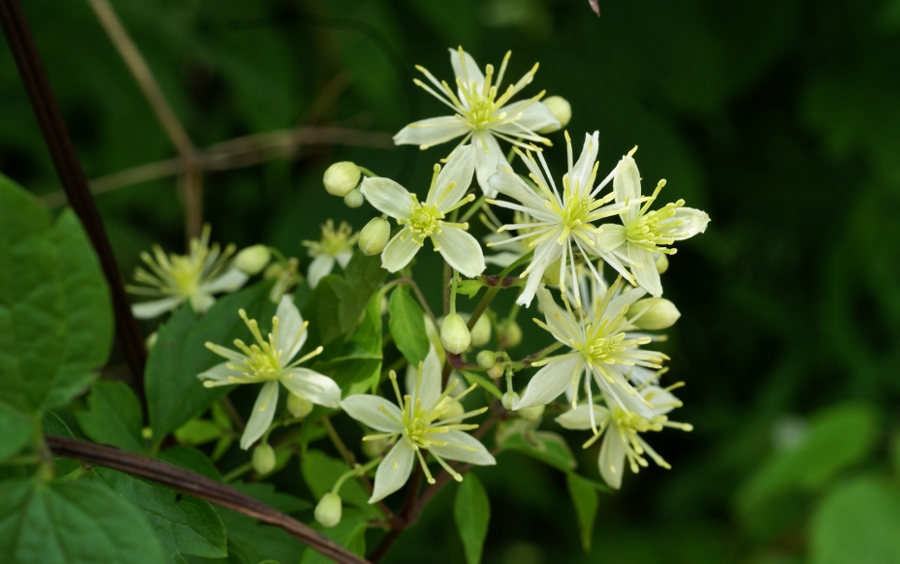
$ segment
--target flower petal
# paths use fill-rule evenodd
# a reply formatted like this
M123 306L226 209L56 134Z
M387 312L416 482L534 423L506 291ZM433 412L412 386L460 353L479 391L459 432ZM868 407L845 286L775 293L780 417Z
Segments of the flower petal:
M567 411L556 418L555 421L563 427L567 429L576 430L584 430L591 429L591 423L590 412L593 407L594 414L594 421L597 426L601 426L609 416L609 411L607 408L597 405L592 406L587 403L581 403L575 408Z
M451 430L445 433L433 435L434 440L449 443L444 446L432 446L429 450L442 458L461 461L467 463L479 465L496 465L495 459L479 441L465 432L455 430Z
M334 267L335 261L331 255L326 254L322 254L315 257L310 264L307 275L310 288L315 289L321 279L325 276L331 273Z
M508 163L501 163L498 167L495 174L489 177L489 186L494 195L498 192L508 196L520 202L527 208L538 210L545 210L545 199L541 197L517 175L513 171Z
M396 405L381 397L367 394L359 394L345 398L340 405L348 415L354 419L361 422L375 430L391 433L400 433L403 429L401 411Z
M412 259L421 247L413 238L409 228L405 226L401 231L396 234L389 242L382 253L382 267L391 272L396 272L407 265Z
M613 184L617 203L632 203L641 197L640 176L635 162L633 158L627 155L622 158L618 164L614 178ZM623 223L627 223L636 217L639 212L639 208L632 205L620 214L623 219Z
M682 207L675 211L674 219L682 222L671 235L677 240L683 240L705 231L710 220L709 215L699 209Z
M254 405L252 413L248 421L240 442L240 446L243 450L247 450L251 446L264 434L273 421L278 401L278 381L269 381L264 384L261 389Z
M625 229L623 225L613 224L602 224L594 236L594 246L601 252L608 253L618 248L626 242Z
M537 293L538 300L540 309L543 313L547 324L555 338L567 345L573 341L581 341L582 337L580 334L578 322L567 311L560 308L553 298L551 293L545 288L541 288Z
M543 104L538 101L526 100L521 101L509 104L499 109L498 112L506 112L508 117L513 117L522 112L522 117L514 122L497 128L498 131L517 137L522 137L521 127L535 132L546 127L552 126L559 130L559 122L550 110Z
M620 489L625 462L626 450L626 445L622 436L619 428L615 426L611 426L607 431L602 444L598 461L599 470L603 478L609 486L615 489Z
M370 504L378 501L398 490L405 484L410 475L415 457L415 453L406 440L401 438L389 452L378 466L374 481L373 494L369 500Z
M151 301L134 304L131 306L134 317L141 319L150 319L158 316L166 312L176 309L185 299L180 296L175 296Z
M214 366L208 370L199 374L198 379L205 381L210 381L214 385L231 385L229 378L236 377L242 377L243 373L240 371L231 369L226 365L230 363L225 362Z
M335 257L338 263L342 268L346 268L347 265L352 258L353 254L352 250L340 251L336 257Z
M656 267L657 253L652 253L635 246L630 243L626 245L627 255L634 263L631 268L632 273L639 286L645 289L654 297L660 297L663 293L660 276Z
M484 75L472 57L466 52L461 49L453 49L449 49L451 57L451 63L456 77L462 80L463 83L468 89L473 81L477 90L481 90L484 80Z
M519 401L514 403L512 407L515 410L547 404L565 391L566 387L577 381L581 376L583 368L583 363L580 353L573 353L555 358L537 372L529 383L523 396Z
M276 344L277 348L283 351L282 366L289 364L302 347L306 340L308 334L304 328L302 316L291 298L285 294L279 303L276 313L279 324Z
M436 247L449 265L457 270L466 277L472 278L482 273L486 267L481 246L473 236L460 228L444 225L440 232L431 236Z
M648 419L654 416L653 409L628 381L617 366L608 367L617 383L610 383L604 375L594 368L592 370L595 382L601 390L608 406L617 405L623 409L630 411Z
M556 243L556 239L550 239L538 245L535 250L531 263L528 268L529 272L527 276L525 288L516 300L517 304L529 307L540 284L544 273L551 263L560 258L562 247Z
M471 183L475 165L475 148L471 145L463 145L456 150L439 173L426 198L427 203L437 206L441 212L445 212L456 205L465 195Z
M581 154L570 172L563 177L569 179L570 186L578 185L578 193L585 195L590 194L593 188L589 182L597 156L599 144L598 137L600 132L596 131L592 134L585 134L585 140Z
M490 187L489 178L496 173L498 164L503 163L509 164L496 139L488 132L483 132L478 134L473 135L472 142L475 147L475 169L478 183L486 196L491 197L496 196L496 192Z
M341 391L338 385L331 378L306 368L292 368L280 378L281 383L293 393L303 397L315 404L331 408L339 407L341 399Z
M653 413L656 415L663 415L668 413L674 409L683 406L681 401L669 391L657 386L649 386L642 391L642 395L653 405Z
M383 213L397 219L408 219L413 201L409 193L403 186L392 180L380 177L367 177L361 183L360 190L370 204Z
M409 365L406 374L406 392L411 394L414 406L417 398L421 398L423 408L428 409L436 402L442 391L442 364L437 355L434 345L429 344L429 351L422 363L422 378L417 387L418 373L418 367Z
M202 284L200 288L204 291L211 294L225 292L232 292L243 286L249 278L247 274L235 267L231 267L220 276Z
M423 149L446 142L466 134L469 130L468 126L455 116L442 116L418 121L405 127L394 136L393 140L396 145L408 144L417 145Z

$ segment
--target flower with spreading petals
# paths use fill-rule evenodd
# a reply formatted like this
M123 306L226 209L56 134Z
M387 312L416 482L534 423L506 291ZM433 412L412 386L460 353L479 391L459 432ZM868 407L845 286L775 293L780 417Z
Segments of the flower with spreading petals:
M641 200L640 174L632 155L636 148L619 161L615 171L614 188L616 202L625 205L619 215L623 225L605 224L595 238L596 246L600 255L607 263L635 285L645 288L653 297L660 297L663 292L659 273L656 264L661 254L674 254L677 250L669 247L675 242L686 239L705 231L710 218L705 212L692 208L684 207L684 200L680 200L653 211L648 211L665 185L665 180L661 180L653 193L640 208L630 204Z
M354 395L343 400L340 405L350 416L379 432L365 437L364 440L389 439L396 442L380 462L376 471L373 493L368 503L374 503L401 488L409 478L414 462L417 457L430 484L436 482L426 464L424 451L429 452L442 467L459 482L463 477L448 465L447 460L455 460L478 465L495 465L495 459L478 440L463 432L477 428L478 424L462 424L461 420L483 413L487 407L446 418L448 410L454 409L462 395L453 397L452 392L456 381L441 392L441 365L434 348L430 347L429 353L417 368L414 387L401 397L395 371L389 373L397 400L397 406L383 398L372 395ZM475 388L474 383L465 393Z
M240 352L207 341L205 347L228 360L198 375L207 388L237 384L263 384L240 441L241 448L245 450L264 434L273 421L279 394L279 383L287 388L289 392L316 404L332 408L339 407L341 390L331 378L298 365L321 353L322 346L294 361L306 340L308 322L304 322L297 308L288 296L283 296L272 321L272 331L264 339L256 321L248 318L246 313L242 308L239 313L257 342L248 346L239 338L233 342Z
M217 243L209 244L210 228L208 224L203 227L200 239L191 238L189 255L166 254L158 245L153 245L153 256L145 252L140 255L149 270L139 267L135 269L134 279L142 285L129 285L125 288L133 294L160 298L155 300L133 304L132 309L134 316L140 319L149 319L175 309L185 301L189 302L196 313L205 313L215 302L213 294L238 290L250 277L232 264L235 246L230 244L222 251Z
M322 234L320 241L302 241L303 245L309 248L309 256L313 258L308 271L308 280L311 288L315 288L321 278L331 273L336 262L344 269L351 259L359 233L353 234L352 229L346 222L342 222L337 230L334 229L333 221L329 219L321 226Z
M466 196L473 174L476 150L468 145L458 149L448 161L443 169L436 163L430 188L424 202L419 202L416 196L392 180L380 177L365 178L360 189L368 201L378 210L396 219L402 228L388 243L382 253L382 267L391 272L396 272L408 264L423 245L426 238L431 238L435 251L439 251L448 264L467 277L473 277L484 271L485 265L482 249L477 240L467 232L468 223L456 223L445 221L447 214L474 200L474 194Z
M613 193L598 199L597 194L611 180L612 174L594 188L597 171L598 132L585 136L585 143L579 159L573 165L571 141L567 133L568 173L563 176L561 194L548 170L542 154L538 153L540 167L531 152L519 154L529 170L529 176L536 186L537 190L528 185L506 164L499 165L496 174L491 177L490 184L493 189L518 201L487 200L491 204L528 214L532 222L503 225L500 231L513 230L519 233L502 244L525 240L534 251L533 259L522 274L527 277L525 288L517 300L517 304L529 306L548 267L558 262L560 287L565 288L567 274L575 279L575 257L580 254L599 280L600 276L591 264L594 241L599 229L594 223L604 218L620 213L627 204L623 203L606 204L614 198Z
M689 431L693 428L690 424L670 422L666 414L683 404L669 390L677 386L664 389L654 385L648 385L641 390L641 395L652 408L652 413L645 417L623 409L615 404L609 408L594 404L584 403L556 418L557 422L564 428L578 430L593 429L594 435L585 445L585 449L595 442L605 432L605 436L599 453L598 464L601 475L609 486L616 489L620 488L626 460L632 472L637 473L640 467L648 467L645 454L663 468L670 469L670 465L641 437L640 433L659 431L666 427Z
M445 81L439 81L423 67L417 65L417 70L423 73L432 86L416 79L414 83L427 91L451 109L455 114L417 121L402 129L394 138L395 144L414 144L423 149L461 137L461 145L471 140L477 151L475 165L478 183L487 196L495 195L487 181L496 170L498 163L507 163L498 142L498 138L527 149L530 143L542 143L550 146L551 142L536 132L545 128L558 129L561 124L548 108L539 102L544 92L524 101L510 102L511 98L531 82L538 68L538 63L516 83L508 86L501 94L500 88L511 52L506 53L496 78L493 65L487 65L483 74L472 57L460 48L456 51L450 50L455 77L455 90Z

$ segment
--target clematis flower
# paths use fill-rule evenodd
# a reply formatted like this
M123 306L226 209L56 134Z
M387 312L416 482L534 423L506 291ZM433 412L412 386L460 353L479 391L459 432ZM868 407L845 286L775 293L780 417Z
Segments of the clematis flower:
M680 200L653 211L648 211L665 185L665 179L659 182L652 196L646 199L642 207L638 208L630 204L641 200L640 176L632 155L636 148L619 161L615 171L614 188L616 202L625 205L619 213L623 225L605 224L600 232L595 233L595 242L600 255L607 263L635 285L645 288L653 297L660 297L663 292L659 273L656 264L661 254L674 254L677 250L667 246L677 241L683 240L705 231L710 217L700 210L684 207L684 200Z
M433 244L449 265L468 277L473 277L481 273L485 268L483 252L477 240L467 232L468 223L453 223L444 220L447 214L474 200L474 195L465 195L471 183L474 168L475 150L467 145L456 151L443 168L435 164L433 178L425 202L419 202L415 194L408 192L404 187L390 179L378 177L364 179L360 189L367 200L378 210L396 219L402 228L388 243L382 253L382 266L390 272L396 272L408 264L423 245L426 238L430 238Z
M478 465L494 465L496 461L480 442L465 432L477 428L478 424L461 424L462 420L483 413L487 407L446 418L448 411L455 409L463 394L456 396L451 395L457 381L441 392L441 366L433 346L417 368L414 386L401 397L395 371L389 373L397 400L397 406L383 398L372 395L353 395L342 401L341 406L351 417L380 432L366 436L364 440L388 439L396 442L379 464L376 472L373 491L368 503L374 503L401 488L410 476L415 458L418 458L429 484L435 481L426 463L424 451L429 452L442 467L459 482L464 478L449 466L446 460L455 460ZM474 384L463 393L475 389Z
M575 257L579 253L599 280L600 275L591 263L595 238L600 230L594 223L604 218L620 213L628 204L623 202L605 205L615 197L612 193L597 199L598 192L612 179L612 173L594 188L598 165L596 161L599 133L595 131L592 135L586 135L583 149L578 160L573 165L571 141L567 133L566 138L568 153L568 173L562 177L562 195L548 171L542 153L537 153L541 167L530 152L519 154L529 170L529 176L536 185L537 191L528 185L506 164L499 165L496 174L490 178L491 188L514 199L516 203L500 200L486 200L491 204L529 214L531 222L504 225L499 231L513 230L519 233L499 245L525 240L534 251L534 257L521 276L527 276L525 288L516 301L521 305L530 306L545 271L558 261L560 287L565 288L567 275L575 278ZM578 286L575 284L576 304L580 302Z
M609 408L594 404L585 403L557 417L556 421L564 428L576 430L595 429L594 436L585 445L585 449L595 442L605 431L605 435L600 451L598 462L600 473L608 485L616 489L620 489L626 458L632 472L637 473L640 467L648 467L645 454L663 468L670 469L669 465L639 434L653 431L657 432L666 427L689 431L693 428L690 424L670 422L666 414L683 404L669 390L676 386L665 389L651 384L641 389L641 395L651 407L651 414L645 417L623 409L615 404Z
M209 342L204 346L228 360L198 375L207 388L237 384L263 384L240 441L241 448L246 450L265 433L273 421L278 401L280 383L292 394L318 405L333 408L339 407L341 390L331 378L298 365L321 353L321 346L299 359L293 360L306 341L308 322L304 322L297 308L288 296L283 296L272 321L272 332L264 339L255 320L249 319L243 309L238 312L257 342L248 346L239 338L233 342L240 352Z
M352 229L346 222L342 222L337 230L334 229L333 221L329 219L321 226L322 234L320 241L302 241L303 245L309 248L308 255L313 258L308 271L308 280L311 288L315 288L321 278L331 273L336 262L344 269L351 259L359 233L353 234Z
M157 245L152 246L153 256L145 252L140 255L149 270L137 266L134 277L140 285L126 285L127 292L134 294L160 298L155 300L133 304L132 311L136 318L149 319L175 309L187 300L196 313L205 313L215 302L214 294L238 290L250 277L233 265L231 259L235 251L235 245L229 245L222 251L217 243L209 244L210 228L208 224L203 227L200 239L192 238L188 255L167 254Z
M416 78L415 83L449 107L455 114L418 121L402 129L394 138L395 144L414 144L423 149L461 137L461 145L471 140L477 150L475 166L478 183L487 196L494 196L495 192L489 187L488 179L495 173L498 164L507 162L498 142L498 138L527 149L531 143L542 143L549 146L552 142L536 133L545 128L560 128L559 121L548 108L539 102L545 92L526 100L511 103L510 99L531 82L538 68L538 63L516 83L507 87L501 95L500 88L511 52L507 53L495 78L493 65L487 65L483 74L472 57L460 48L455 51L451 49L451 63L454 69L456 93L446 81L439 81L425 68L417 65L416 69L423 73L432 86Z

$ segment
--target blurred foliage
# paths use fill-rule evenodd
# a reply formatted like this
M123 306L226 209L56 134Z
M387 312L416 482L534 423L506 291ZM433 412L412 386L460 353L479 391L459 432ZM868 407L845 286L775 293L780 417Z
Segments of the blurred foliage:
M530 91L561 95L573 104L572 138L600 129L602 170L638 143L640 169L649 181L666 177L668 197L708 211L713 220L708 232L683 246L666 275L667 294L684 314L665 347L673 358L671 376L686 383L679 420L693 422L696 431L655 436L654 447L674 465L670 473L654 467L627 479L621 493L600 493L592 556L579 552L579 518L568 499L566 474L510 451L498 467L477 469L493 505L483 561L525 563L558 561L677 562L886 562L900 559L896 536L900 521L898 418L900 335L900 223L886 216L900 206L900 71L900 1L878 0L826 4L796 1L736 4L701 0L674 2L601 2L602 19L594 16L585 0L459 0L450 4L420 0L285 0L251 3L232 0L131 0L114 4L197 147L239 136L309 124L394 132L411 121L436 115L441 106L410 83L417 63L441 77L451 77L447 49L462 44L482 64L499 62L507 48L513 51L508 77L517 78L537 60L542 64ZM175 152L86 2L27 1L25 8L85 170L92 178L175 156ZM295 158L205 176L205 209L216 239L241 245L264 242L301 258L301 271L309 264L298 241L318 238L319 218L345 219L360 229L372 212L348 209L321 189L321 173L335 160L353 160L424 194L434 162L445 149L339 147L322 143L301 146ZM175 250L183 244L183 212L174 178L119 189L97 199L125 276L130 276L140 252L156 241ZM0 170L39 195L59 187L7 49L0 56ZM390 554L393 561L465 561L463 547L449 520L455 493L443 493ZM293 493L301 485L294 462L275 477L280 489ZM596 477L596 446L574 453L582 472ZM427 255L416 271L435 271L429 296L437 306L439 270ZM557 149L546 154L559 171L566 156Z

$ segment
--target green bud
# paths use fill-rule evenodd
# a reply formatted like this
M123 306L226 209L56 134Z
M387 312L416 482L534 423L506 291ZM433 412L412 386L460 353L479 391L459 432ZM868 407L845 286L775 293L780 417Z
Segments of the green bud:
M669 328L679 319L680 313L676 307L671 301L661 298L645 298L633 303L628 309L627 315L629 318L643 312L643 314L634 321L634 325L640 329L647 330L660 330Z
M570 104L567 100L560 96L551 96L541 101L541 102L553 115L559 122L559 127L553 126L548 126L539 130L538 133L551 133L565 127L570 122L572 113Z
M293 393L288 393L287 408L294 418L301 419L307 416L313 410L313 404L307 399Z
M256 446L252 455L252 466L257 473L263 475L270 473L275 468L276 462L276 458L274 450L268 443L263 443Z
M451 353L460 354L464 352L468 349L471 342L471 335L464 320L460 314L452 313L446 316L441 323L440 337L443 348Z
M269 248L261 244L257 244L243 249L235 256L234 265L244 273L252 276L260 272L269 263L271 255Z
M531 407L521 409L516 412L521 418L530 421L536 421L540 419L543 414L545 409L544 404L539 406Z
M158 339L158 332L155 331L149 335L145 338L145 347L148 352L153 348L156 343Z
M662 252L656 262L656 267L659 274L662 274L666 272L669 266L669 262L667 256L668 255Z
M487 350L483 350L478 353L476 357L476 361L479 366L484 369L488 369L492 367L496 362L496 355L493 351Z
M379 439L365 440L361 441L361 449L364 455L369 459L373 459L381 455L386 449L389 443L388 438L377 438Z
M381 217L376 217L366 224L360 233L358 244L361 251L367 256L372 256L381 253L390 238L390 225L388 221Z
M323 183L327 192L332 195L340 197L345 197L359 184L361 176L361 170L352 162L344 161L333 164L324 172Z
M359 189L354 189L344 197L344 202L347 207L352 208L358 208L362 206L364 202L364 197Z
M512 410L512 405L520 399L519 395L515 392L508 391L502 396L501 401L503 407L508 410Z
M505 372L505 368L502 364L498 362L488 369L487 374L492 380L497 380L503 376Z
M481 315L476 322L471 331L471 344L476 347L480 347L483 346L489 342L491 338L491 322L487 315Z
M278 278L284 273L285 269L283 265L279 262L274 262L268 266L265 270L263 274L263 278L266 279Z
M521 327L514 321L510 321L505 328L505 337L506 345L510 348L515 347L521 343L523 335Z
M341 501L340 496L332 492L327 492L321 499L317 505L314 512L314 517L323 527L328 528L333 527L340 523L342 510Z

